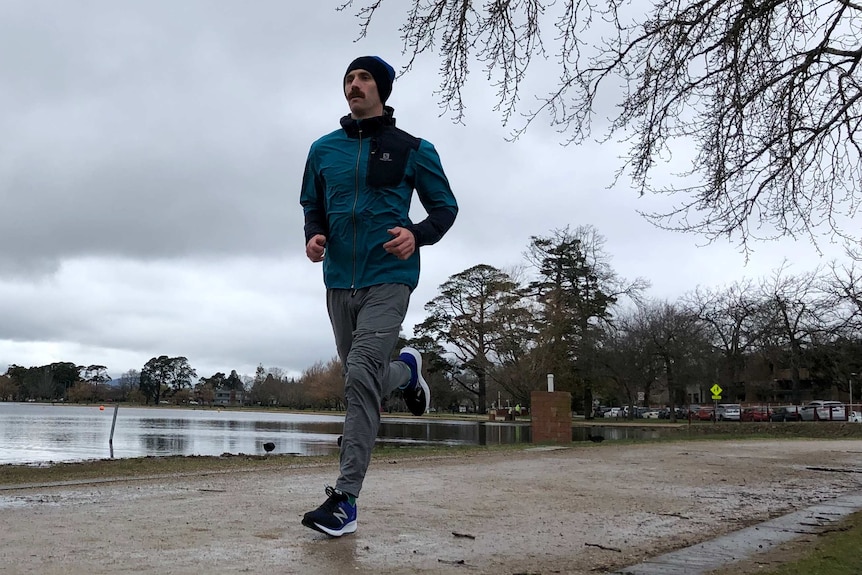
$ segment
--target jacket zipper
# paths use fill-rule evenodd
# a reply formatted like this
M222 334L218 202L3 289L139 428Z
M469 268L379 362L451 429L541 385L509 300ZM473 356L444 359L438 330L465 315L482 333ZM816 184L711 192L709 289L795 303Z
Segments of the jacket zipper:
M351 287L354 296L356 292L357 249L357 235L356 208L358 203L359 189L359 172L362 150L362 130L360 124L358 131L359 136L358 141L358 149L355 170L355 192L352 213L353 235L353 265Z

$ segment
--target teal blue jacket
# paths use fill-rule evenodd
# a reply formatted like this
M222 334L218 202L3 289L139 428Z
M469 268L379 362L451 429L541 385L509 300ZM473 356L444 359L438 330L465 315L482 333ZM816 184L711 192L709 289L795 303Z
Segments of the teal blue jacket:
M387 107L383 116L357 121L347 116L341 119L341 128L314 141L308 155L303 180L300 200L305 216L305 240L322 233L327 239L323 266L324 282L328 289L358 289L385 283L405 284L414 290L418 282L420 267L419 247L436 243L453 224L459 209L434 146L397 128L391 109ZM408 260L401 260L385 251L383 245L393 237L386 231L396 226L408 229L414 234L417 249ZM414 189L428 217L415 225L408 216Z

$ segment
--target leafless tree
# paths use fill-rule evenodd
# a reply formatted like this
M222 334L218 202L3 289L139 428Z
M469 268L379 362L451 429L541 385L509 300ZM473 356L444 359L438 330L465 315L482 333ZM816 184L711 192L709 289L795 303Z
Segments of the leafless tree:
M675 420L677 404L685 399L685 383L695 380L705 381L711 366L709 364L710 353L705 334L705 326L696 316L679 304L666 301L653 301L642 306L630 322L630 331L649 341L649 349L659 361L667 387L671 419Z
M825 278L823 290L834 298L835 309L842 309L846 311L846 325L856 338L862 337L862 270L862 266L858 265L856 260L848 263L840 264L834 261L830 266L830 274Z
M668 211L643 214L659 227L703 234L709 239L730 238L746 247L750 240L806 234L815 242L814 230L823 226L839 237L859 240L858 214L862 168L858 130L862 121L862 5L850 0L827 0L817 3L800 0L655 0L647 7L622 0L517 1L417 0L410 1L400 31L407 60L405 73L423 53L437 52L439 59L441 107L459 122L465 117L462 90L475 62L498 90L498 107L506 123L520 110L523 119L513 132L516 138L536 119L545 115L570 143L590 138L593 121L611 115L601 140L619 139L629 147L616 176L627 173L640 193L670 194L676 201ZM521 93L529 67L543 67L555 62L558 82L531 105L523 106ZM670 185L656 184L659 161L688 154L694 150L689 166ZM348 1L340 9L356 9L362 38L385 1Z
M333 357L325 364L319 361L302 373L300 383L306 392L311 404L315 407L328 409L332 408L340 410L345 409L344 390L344 369L338 357Z
M799 404L801 400L800 382L804 351L811 348L819 333L830 330L829 326L824 325L824 317L831 308L828 297L820 288L819 269L796 275L790 274L786 263L773 272L771 277L763 279L759 288L759 298L763 301L761 322L764 348L780 351L789 365L793 403Z
M714 347L721 355L723 364L719 383L730 396L742 392L745 358L759 342L760 330L764 327L757 322L760 301L751 280L743 280L721 289L708 289L698 288L683 298L683 304L692 314L703 322L706 332Z
M625 398L627 405L635 406L638 392L644 393L644 406L648 406L655 385L664 371L664 365L657 356L651 336L645 328L647 324L643 309L629 308L618 315L614 323L606 328L606 333L600 355L604 374L604 380L612 384L612 391L616 391L620 396ZM630 410L629 416L634 419L634 410Z

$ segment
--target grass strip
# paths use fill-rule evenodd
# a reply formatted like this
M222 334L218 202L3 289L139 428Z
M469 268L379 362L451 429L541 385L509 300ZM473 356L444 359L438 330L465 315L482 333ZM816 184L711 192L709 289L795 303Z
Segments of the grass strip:
M754 573L761 575L853 575L862 574L862 511L849 516L837 524L827 528L813 539L795 541L784 545L760 558L753 558L752 565L747 565L744 569L737 565L730 565L723 569L710 572L710 575L743 575Z

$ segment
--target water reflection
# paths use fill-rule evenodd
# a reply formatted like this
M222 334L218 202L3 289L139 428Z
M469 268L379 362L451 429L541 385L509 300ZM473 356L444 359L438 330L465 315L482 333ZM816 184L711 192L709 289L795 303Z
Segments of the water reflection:
M574 427L572 431L572 441L588 441L588 435L597 435L602 437L606 440L641 439L657 439L662 436L659 429L645 429L641 427L610 426L606 427L598 425L587 427Z
M180 435L173 435L171 436L147 434L140 436L140 442L145 451L149 454L159 455L177 453L186 453L187 449L187 442L185 437Z
M172 409L119 407L113 439L109 444L114 409L100 410L98 406L83 406L0 403L0 463L41 463L106 458L176 455L264 454L262 444L270 440L276 444L274 454L321 455L338 452L337 439L343 427L343 415L298 414L202 409ZM456 445L485 445L530 442L529 424L404 418L384 418L377 440L378 448L433 444Z
M342 432L343 415L300 414L202 409L174 409L119 407L113 440L109 445L113 409L99 410L98 406L82 406L0 403L0 463L43 463L108 458L179 455L264 454L263 442L274 441L276 454L323 455L338 452L337 439ZM528 443L532 440L528 422L465 421L413 418L383 418L376 444L379 449L420 445L490 445ZM587 427L573 427L572 441L587 441L587 434L604 436L605 440L658 438L661 432L656 429L595 425Z

